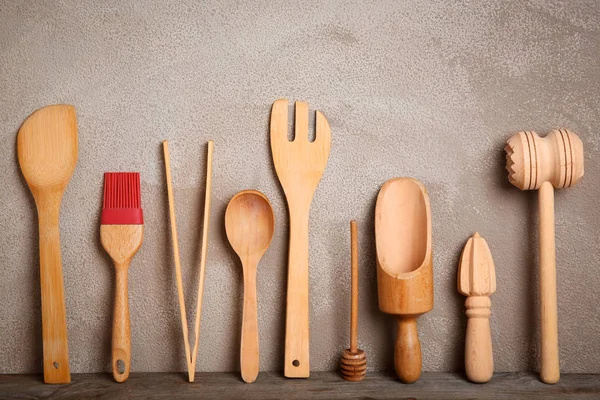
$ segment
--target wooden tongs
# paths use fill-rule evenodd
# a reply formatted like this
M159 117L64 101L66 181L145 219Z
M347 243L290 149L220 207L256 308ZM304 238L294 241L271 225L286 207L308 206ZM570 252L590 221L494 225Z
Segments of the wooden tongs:
M213 141L208 141L208 148L206 178L205 196L201 256L195 319L194 342L194 346L192 352L190 349L186 311L181 270L180 255L178 241L172 184L172 180L170 168L170 159L168 147L168 142L165 140L163 144L169 207L173 248L178 296L181 320L189 382L194 382L199 340L202 305L203 291L205 276L207 250L209 227L209 219L211 200L212 172L212 160L214 145Z

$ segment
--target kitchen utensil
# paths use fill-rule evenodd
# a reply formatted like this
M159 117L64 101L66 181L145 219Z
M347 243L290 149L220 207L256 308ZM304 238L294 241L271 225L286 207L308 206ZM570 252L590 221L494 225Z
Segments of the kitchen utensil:
M274 214L269 201L265 195L255 190L245 190L235 195L229 202L225 215L225 226L228 239L232 247L239 257L243 266L244 288L244 294L240 361L242 378L247 384L255 381L259 371L259 352L256 280L257 265L271 243L274 230Z
M577 136L564 128L553 131L544 138L540 138L534 131L520 132L512 136L507 142L506 151L508 178L513 185L522 190L532 190L539 189L539 255L541 351L540 356L540 376L542 381L549 384L557 383L560 378L558 338L555 244L554 209L554 194L553 187L558 188L569 187L575 184L583 177L584 171L583 144Z
M59 221L60 207L63 194L76 166L78 151L77 125L75 107L68 105L52 105L37 110L26 119L19 130L17 138L17 151L20 168L35 200L38 213L39 234L40 270L42 321L44 383L56 384L70 383L70 376L66 314L62 269Z
M493 363L492 341L491 336L489 318L491 314L491 303L489 296L496 291L496 281L495 270L492 256L486 241L476 232L467 242L461 255L458 272L458 291L468 298L465 303L467 320L467 325L465 349L465 369L468 379L477 383L488 382L492 377L494 368Z
M288 268L288 279L284 376L304 379L309 376L309 336L308 235L310 206L317 186L325 169L330 151L331 141L330 127L322 113L316 111L316 133L314 142L308 141L308 103L296 102L295 121L295 137L293 141L288 141L288 102L284 98L273 103L270 125L270 136L272 155L275 169L286 196L290 217L289 222L290 228Z
M350 348L345 350L341 358L340 363L341 374L344 379L350 381L360 381L365 377L367 364L366 359L366 353L362 350L358 348L358 235L357 222L353 220L350 224L351 230L351 313L350 336Z
M394 357L396 373L402 382L411 383L417 380L421 373L422 364L421 347L417 331L417 317L433 309L433 280L431 230L431 216L428 196L422 183L412 178L396 178L386 182L381 189L377 199L375 215L375 226L377 261L377 273L379 306L381 311L396 316L398 323Z
M142 245L144 227L141 200L140 177L139 173L104 173L104 195L101 219L100 237L103 247L113 261L116 272L115 298L113 316L112 343L112 366L113 378L118 382L125 382L129 376L131 357L130 328L130 318L128 296L128 270L132 259Z
M176 277L181 320L189 382L194 382L199 343L203 293L205 277L210 217L212 178L212 164L214 145L213 141L208 141L207 167L205 193L202 242L198 288L194 332L195 337L193 350L190 350L187 319L185 307L185 300L183 288L176 222L170 165L170 157L168 147L168 143L165 139L163 145L170 218L171 226L171 232L174 256Z

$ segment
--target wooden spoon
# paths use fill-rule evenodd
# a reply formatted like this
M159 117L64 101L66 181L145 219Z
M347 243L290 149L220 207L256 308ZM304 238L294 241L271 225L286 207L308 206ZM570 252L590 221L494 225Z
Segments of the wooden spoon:
M240 361L242 379L249 384L255 381L259 370L259 352L256 283L256 274L257 264L269 246L273 236L275 220L273 210L267 197L260 192L253 190L245 190L237 194L230 200L225 215L225 224L227 237L232 247L242 261L244 281L244 295Z
M379 308L383 312L395 315L398 321L397 335L395 347L395 369L400 380L406 383L411 383L417 380L421 374L422 362L421 347L417 330L417 317L433 308L433 280L432 257L431 222L429 201L425 188L421 182L410 178L396 178L386 182L381 189L377 199L375 215L375 225Z
M77 162L78 148L77 125L75 107L68 105L51 105L35 111L25 121L19 130L17 140L17 150L20 167L35 200L38 214L39 232L40 269L44 382L60 384L70 382L70 374L68 352L68 343L59 231L59 214L63 193L72 175Z

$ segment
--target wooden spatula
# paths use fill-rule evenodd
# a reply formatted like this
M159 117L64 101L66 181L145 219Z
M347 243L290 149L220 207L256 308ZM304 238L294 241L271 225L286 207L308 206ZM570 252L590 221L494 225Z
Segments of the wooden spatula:
M61 251L59 232L59 213L63 193L72 175L77 162L78 148L77 125L75 107L68 105L53 105L37 110L26 119L19 130L17 140L18 159L22 173L34 197L38 213L39 233L41 300L42 312L43 366L45 383L61 384L70 382L66 313L62 272Z
M272 155L276 172L286 195L290 217L290 230L286 324L285 359L284 373L286 377L305 378L309 376L309 333L308 238L309 212L314 193L325 169L330 151L331 139L330 127L322 113L316 111L316 136L313 142L308 141L308 103L296 102L295 121L295 137L293 141L288 141L288 102L284 98L273 103L270 125L270 136Z

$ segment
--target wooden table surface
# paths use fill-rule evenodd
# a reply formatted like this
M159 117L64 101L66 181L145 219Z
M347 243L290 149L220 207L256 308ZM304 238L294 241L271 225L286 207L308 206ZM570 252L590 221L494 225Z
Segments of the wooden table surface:
M546 385L540 382L537 375L529 373L497 373L488 384L472 384L467 381L463 374L447 373L424 373L419 381L410 385L402 384L389 373L369 372L364 381L356 383L346 382L333 372L313 372L309 379L284 379L282 373L262 372L254 384L244 384L238 373L197 373L195 383L187 383L185 373L132 373L128 381L122 384L115 383L109 374L73 374L71 385L43 385L41 375L0 375L0 399L169 399L238 399L255 400L282 399L286 400L305 399L462 399L600 399L600 375L588 374L564 374L557 385Z

